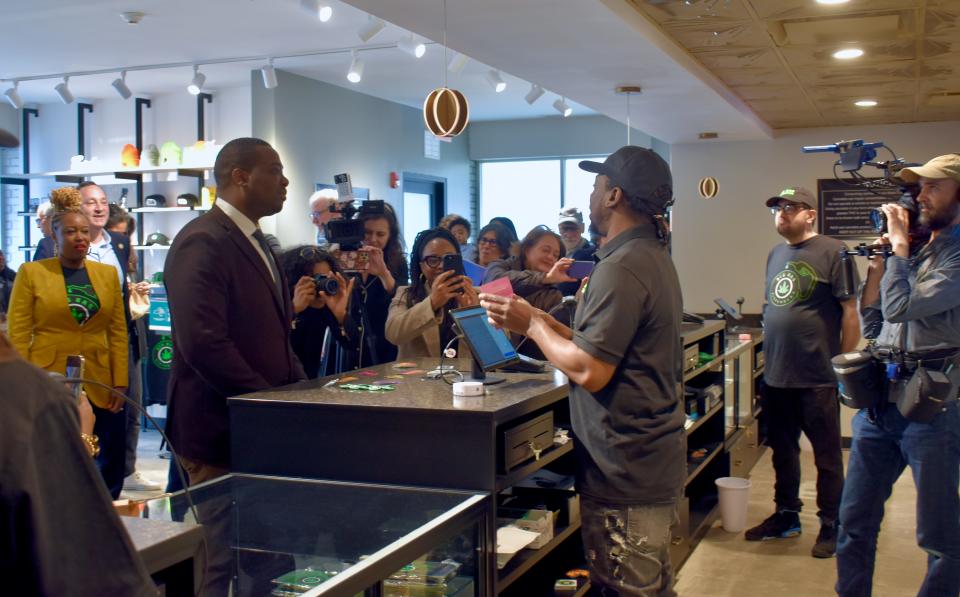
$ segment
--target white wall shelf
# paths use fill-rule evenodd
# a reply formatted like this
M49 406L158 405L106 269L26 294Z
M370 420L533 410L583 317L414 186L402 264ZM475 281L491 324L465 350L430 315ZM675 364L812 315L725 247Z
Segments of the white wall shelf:
M171 207L142 207L129 210L134 213L162 213L185 212L205 212L210 210L207 208L197 208L186 206L175 206Z

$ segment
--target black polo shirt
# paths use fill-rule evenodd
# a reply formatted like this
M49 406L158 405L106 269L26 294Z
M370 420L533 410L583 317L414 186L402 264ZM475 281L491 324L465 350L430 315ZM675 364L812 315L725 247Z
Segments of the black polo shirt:
M669 502L680 497L686 476L685 455L684 412L679 402L678 385L682 379L680 326L682 317L682 299L678 276L667 249L658 241L653 225L646 224L619 234L595 253L596 264L575 315L573 343L596 358L617 366L612 378L604 388L594 394L571 381L571 417L577 439L579 492L600 501L624 504Z

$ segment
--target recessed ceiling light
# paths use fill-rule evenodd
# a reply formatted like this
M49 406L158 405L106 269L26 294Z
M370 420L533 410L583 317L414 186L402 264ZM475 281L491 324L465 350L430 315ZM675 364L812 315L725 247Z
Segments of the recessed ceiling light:
M863 56L864 52L862 49L856 48L845 48L837 51L833 53L833 57L837 59L844 60L854 59Z
M817 3L823 5L837 5L846 3L850 0L816 0Z
M856 106L864 108L873 107L878 105L878 102L876 100L868 99L863 99L855 102Z

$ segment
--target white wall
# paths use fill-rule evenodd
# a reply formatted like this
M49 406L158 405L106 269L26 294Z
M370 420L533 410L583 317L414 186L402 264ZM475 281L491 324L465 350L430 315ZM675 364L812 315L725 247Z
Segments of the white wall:
M554 117L514 120L474 122L469 125L469 144L470 158L474 160L489 160L520 159L609 154L626 144L626 126L605 116L596 115L564 118L560 116ZM631 133L631 144L654 149L659 152L669 146L634 128Z
M402 188L389 188L389 172L410 172L447 178L447 212L470 214L470 160L467 154L467 135L461 135L449 143L440 143L441 160L423 158L423 119L419 110L278 70L279 87L272 90L263 89L258 71L252 72L254 135L273 143L284 164L284 173L290 181L285 207L276 217L275 232L283 246L314 242L315 230L310 221L307 201L318 182L332 183L335 173L350 172L354 186L370 188L370 198L387 200L395 207L402 222ZM264 230L271 231L270 223L264 222ZM408 248L414 239L406 239Z
M774 140L742 142L708 142L671 145L671 162L677 199L673 213L673 256L679 272L686 309L693 311L713 311L713 297L723 297L730 301L740 296L745 297L744 312L759 313L762 304L766 258L770 249L782 240L775 232L772 218L763 201L788 186L801 185L816 193L817 178L831 178L836 154L801 154L802 145L823 145L846 139L886 142L904 159L921 163L938 155L957 151L957 141L960 136L960 122L932 123L796 130L783 133ZM712 200L701 199L697 192L698 181L705 176L714 176L719 182L719 194ZM861 172L873 176L878 170L866 166Z

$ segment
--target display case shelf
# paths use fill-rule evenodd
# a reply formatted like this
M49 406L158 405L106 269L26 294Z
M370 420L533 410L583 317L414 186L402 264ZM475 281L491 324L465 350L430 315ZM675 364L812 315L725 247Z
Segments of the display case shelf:
M688 474L685 485L689 485L723 450L724 446L721 441L700 463L695 463L687 462L687 466Z
M685 429L685 431L688 436L695 431L714 416L723 409L723 403L721 401L712 408L708 410L706 414L695 421L690 427Z
M552 540L539 549L524 549L512 558L504 568L499 571L499 579L498 588L501 592L506 589L536 564L545 558L575 532L579 531L581 525L579 520L557 532Z
M723 357L717 357L712 360L684 374L683 379L684 383L714 368L723 362Z
M568 440L566 444L560 445L543 452L539 460L533 460L526 464L504 475L498 475L496 482L496 491L501 491L514 485L573 450L573 440Z

